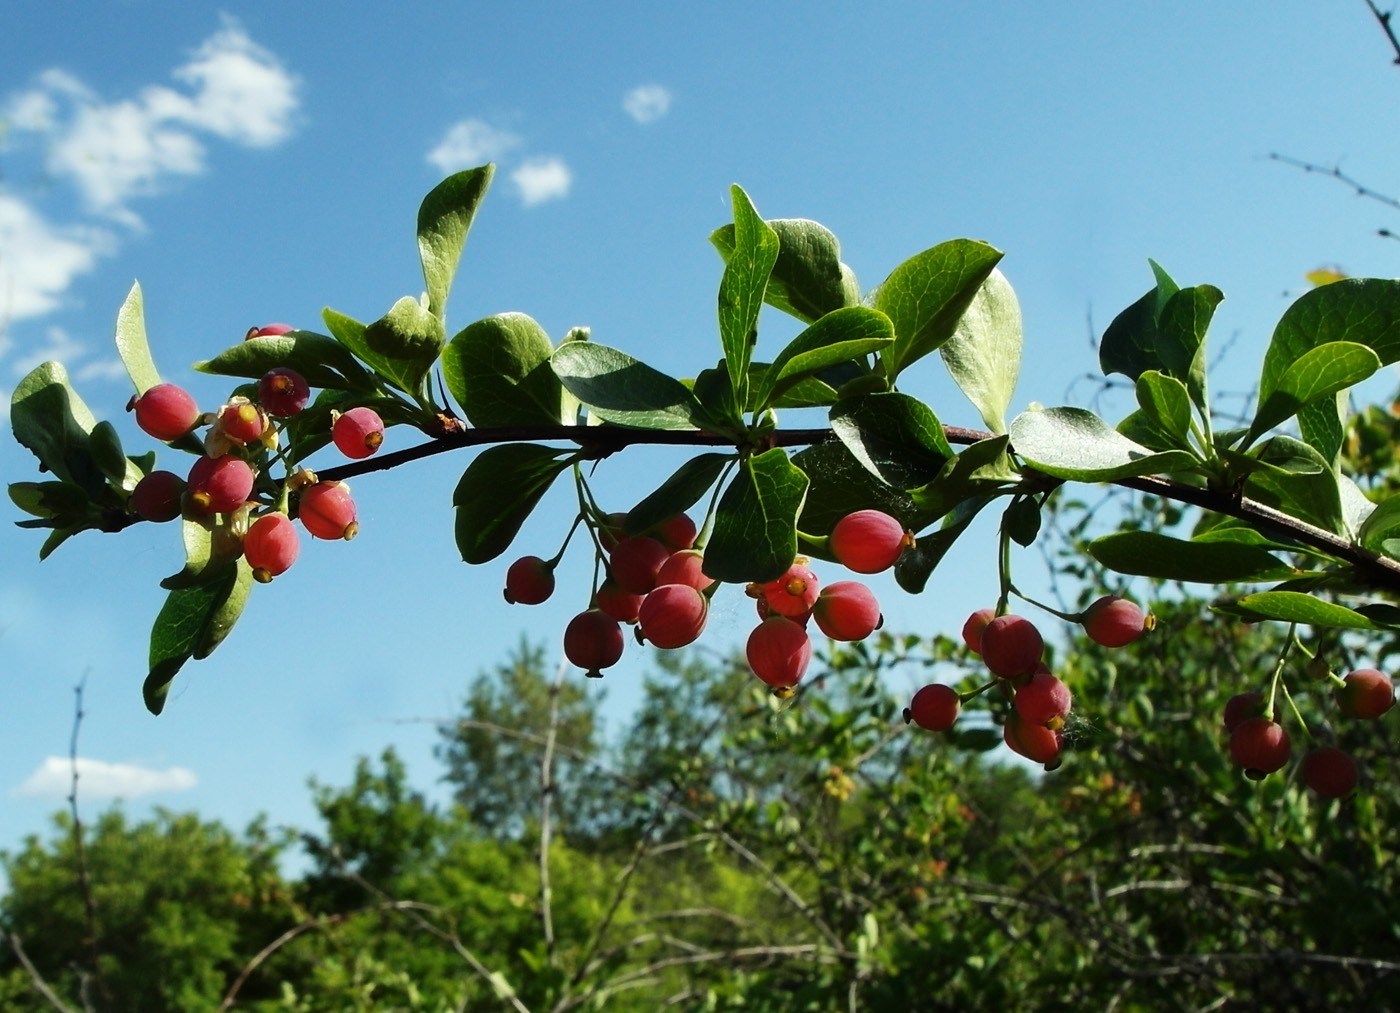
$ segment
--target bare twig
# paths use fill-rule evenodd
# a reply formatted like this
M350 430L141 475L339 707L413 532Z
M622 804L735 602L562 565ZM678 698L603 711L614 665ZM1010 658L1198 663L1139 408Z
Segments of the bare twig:
M1372 189L1345 173L1337 166L1327 167L1307 162L1277 153L1271 153L1268 158L1284 163L1312 174L1320 174L1334 179L1349 187L1358 195L1381 203L1396 210L1400 210L1400 199Z
M23 948L19 936L14 933L8 933L6 937L10 947L29 976L31 983L36 991L60 1013L78 1013L73 1008L62 1001L46 982L30 960Z
M1400 66L1400 41L1397 37L1392 24L1392 12L1383 12L1379 10L1373 0L1366 0L1367 6L1385 33L1395 54L1394 63Z
M552 921L552 894L549 869L549 857L552 823L552 801L555 790L553 775L553 760L559 725L559 709L563 680L568 669L561 660L556 678L550 689L550 712L545 741L540 760L540 814L539 847L540 914L542 931L548 964L552 966L555 961L555 939Z
M75 688L75 710L70 742L71 788L67 798L72 818L72 834L75 856L78 889L83 902L86 938L92 966L92 975L105 1008L111 1009L112 998L102 970L95 903L87 868L83 827L78 808L78 784L79 780L78 751L79 732L84 715L83 696L87 674L86 670Z

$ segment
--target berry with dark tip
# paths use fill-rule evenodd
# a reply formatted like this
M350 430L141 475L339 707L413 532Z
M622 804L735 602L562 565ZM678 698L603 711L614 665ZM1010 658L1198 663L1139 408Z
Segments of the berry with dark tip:
M533 605L543 603L551 596L555 588L554 567L538 556L528 555L514 561L507 571L504 592L505 601L514 604Z
M602 676L601 670L612 666L621 658L624 648L624 640L619 622L611 617L596 609L590 609L575 616L566 627L564 635L564 654L571 664L583 669L588 677L597 678Z
M188 501L195 510L204 514L226 513L239 508L249 499L254 482L254 472L247 462L233 454L217 457L201 457L193 465L187 479Z
M1102 596L1090 605L1083 614L1082 624L1089 638L1101 646L1112 648L1123 647L1140 637L1147 627L1148 621L1141 608L1129 600L1116 596Z
M879 604L873 592L864 584L854 581L839 581L822 588L812 610L812 615L821 631L828 637L834 640L850 642L863 640L881 625L882 617Z
M1040 661L1043 651L1043 639L1037 628L1028 620L1019 616L1008 614L993 618L983 631L980 643L980 650L984 663L991 672L1001 678L1012 678L1032 672Z
M961 700L956 690L946 684L934 683L923 686L915 693L908 708L904 712L905 720L927 730L939 732L949 730L960 712Z
M689 584L672 583L657 586L645 596L639 609L637 633L639 640L645 640L662 649L673 649L686 646L697 640L705 626L708 610L708 599L695 588Z
M174 384L162 383L151 387L138 397L133 397L128 404L128 410L134 411L138 426L150 436L168 442L176 439L192 430L200 420L201 414L193 397L182 388Z
M356 509L348 487L341 482L317 482L303 490L299 496L298 516L304 526L314 537L326 540L350 540L357 534Z
M243 539L243 550L245 559L253 569L253 577L260 582L266 583L287 570L296 560L299 554L299 540L296 529L288 516L280 512L263 515L253 522Z
M836 523L829 538L829 545L832 553L842 565L857 573L870 574L881 572L893 566L905 549L913 544L913 538L897 519L879 510L867 509L848 514Z
M1246 776L1253 780L1258 780L1282 768L1288 760L1291 750L1291 742L1287 732L1280 724L1263 717L1254 717L1242 721L1231 734L1229 744L1231 756L1235 763L1244 769Z
M799 683L810 661L812 650L812 643L805 629L794 621L780 615L774 615L766 619L750 633L746 645L746 657L751 669L760 680L776 690L790 690Z

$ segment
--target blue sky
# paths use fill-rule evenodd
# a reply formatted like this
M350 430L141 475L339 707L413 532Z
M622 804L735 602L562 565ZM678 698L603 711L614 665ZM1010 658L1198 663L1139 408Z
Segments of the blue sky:
M220 7L156 0L82 4L80 33L73 5L14 0L0 7L0 35L10 40L0 89L0 390L45 358L62 358L97 415L115 420L133 451L146 445L122 409L132 390L110 346L114 316L134 278L144 287L151 344L162 371L213 407L228 387L187 367L275 319L316 329L323 306L369 320L421 287L412 228L418 202L445 172L494 158L501 168L469 242L449 309L452 329L494 312L526 311L557 338L573 324L668 371L687 376L718 358L713 300L722 266L705 237L728 219L728 184L742 183L765 217L812 217L832 228L867 289L907 256L959 235L1000 246L1026 322L1026 361L1012 410L1090 397L1090 335L1149 286L1151 256L1186 284L1212 282L1226 291L1212 337L1234 342L1216 389L1247 390L1273 324L1309 269L1333 263L1356 275L1394 275L1398 247L1374 234L1388 210L1268 158L1273 151L1341 168L1385 190L1395 178L1400 71L1362 1L1011 4L416 4L390 14L381 4L230 3ZM74 683L86 675L84 805L185 806L239 825L263 810L276 822L309 823L308 775L343 783L357 755L396 745L420 785L433 791L432 720L452 716L467 682L525 636L551 644L586 596L586 559L567 560L556 598L533 611L505 606L498 593L506 561L468 569L452 546L450 492L468 457L448 455L354 483L363 531L350 545L307 544L295 569L256 593L236 632L212 659L186 667L163 717L148 716L140 701L149 626L164 597L156 582L180 566L177 531L145 524L116 536L81 535L40 566L35 533L0 525L0 848L14 846L63 802ZM893 628L952 632L996 587L990 533L975 528L918 599L876 581ZM608 504L625 510L676 457L643 450L605 462L596 483ZM561 485L522 533L517 549L550 555L569 521L571 497ZM734 589L720 598L704 642L721 651L742 642L752 619ZM603 683L612 728L624 722L646 654L634 649ZM980 424L955 388L931 371L913 385L950 424ZM31 455L0 439L0 478L34 479ZM766 313L762 341L775 348L796 326Z

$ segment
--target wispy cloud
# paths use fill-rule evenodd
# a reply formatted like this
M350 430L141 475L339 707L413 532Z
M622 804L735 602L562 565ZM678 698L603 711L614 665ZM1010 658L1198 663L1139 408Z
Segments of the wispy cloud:
M78 225L56 226L23 201L0 193L0 315L11 321L41 316L57 308L64 293L78 276L92 269L99 257L112 251L116 244L115 236L106 229Z
M658 84L645 84L632 89L625 94L622 104L623 110L638 123L645 125L655 122L667 114L672 100L671 91Z
M198 779L190 769L179 767L159 769L130 764L115 764L79 757L76 762L79 778L80 797L90 800L131 799L150 794L185 791L195 787ZM72 766L68 757L51 757L45 759L25 781L9 791L13 797L65 797L71 790Z
M520 145L521 137L495 127L480 119L471 118L460 121L449 128L441 141L427 155L427 161L445 174L449 174L498 160L506 153Z
M572 181L572 173L562 159L555 157L535 157L528 160L511 173L511 178L518 190L523 204L529 207L554 199L562 199L568 194Z

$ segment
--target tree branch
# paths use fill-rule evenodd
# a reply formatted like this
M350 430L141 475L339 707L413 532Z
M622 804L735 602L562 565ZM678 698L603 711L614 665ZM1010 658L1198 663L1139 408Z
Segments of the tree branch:
M79 775L78 760L78 746L80 727L84 717L83 696L87 672L74 688L75 696L74 718L70 740L71 787L67 800L70 807L78 889L83 902L86 936L86 942L90 951L92 970L104 1008L111 1009L112 998L102 971L95 905L86 863L83 827L77 804Z
M540 760L540 805L539 856L538 861L541 904L541 923L547 962L552 967L555 961L555 939L552 921L552 894L549 869L549 855L551 839L552 800L555 790L553 775L553 759L559 724L559 705L566 665L561 660L556 678L550 689L550 711L546 737Z
M47 983L28 957L21 944L19 936L14 933L8 933L6 939L17 958L26 971L35 990L60 1013L78 1013L74 1009L62 1001Z
M1380 11L1373 0L1366 0L1367 5L1389 40L1392 50L1396 53L1393 63L1400 65L1400 41L1397 37L1392 24L1392 13L1385 13Z

